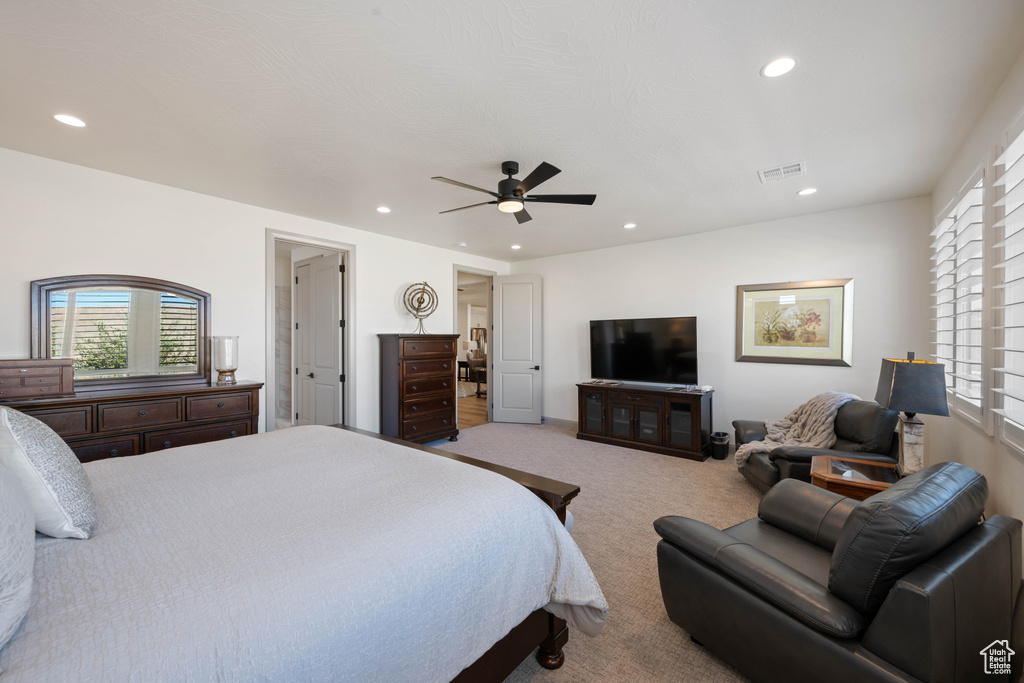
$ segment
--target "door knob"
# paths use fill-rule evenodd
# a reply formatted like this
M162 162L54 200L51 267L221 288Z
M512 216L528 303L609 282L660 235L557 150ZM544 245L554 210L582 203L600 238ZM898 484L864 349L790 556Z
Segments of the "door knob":
M540 366L538 365L537 366L533 366L532 368L529 369L536 370L540 370Z
M314 378L314 373L310 372L308 375L309 378Z

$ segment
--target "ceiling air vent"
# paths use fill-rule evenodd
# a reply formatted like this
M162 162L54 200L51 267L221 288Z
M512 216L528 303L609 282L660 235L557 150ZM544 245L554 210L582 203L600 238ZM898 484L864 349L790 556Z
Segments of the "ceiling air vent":
M759 177L762 183L766 183L778 181L794 176L803 175L806 173L806 166L805 162L794 163L758 171Z

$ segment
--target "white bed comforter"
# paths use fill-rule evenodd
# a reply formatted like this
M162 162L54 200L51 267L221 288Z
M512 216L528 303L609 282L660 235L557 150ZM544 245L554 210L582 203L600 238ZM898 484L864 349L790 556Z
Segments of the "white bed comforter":
M99 506L99 531L88 541L39 538L32 606L23 626L0 655L3 683L50 681L448 681L534 610L544 606L593 636L607 617L607 602L581 553L548 506L527 490L502 476L430 454L329 427L303 427L232 440L86 464Z

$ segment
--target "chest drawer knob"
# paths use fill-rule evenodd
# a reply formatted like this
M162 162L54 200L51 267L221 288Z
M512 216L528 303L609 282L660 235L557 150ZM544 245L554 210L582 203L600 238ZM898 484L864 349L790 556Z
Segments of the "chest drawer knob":
M237 431L231 431L230 434L231 437L233 437L237 436Z
M447 401L443 401L442 404L443 406L447 406L448 405Z
M222 408L226 405L222 402L219 402L217 405L218 408Z
M172 445L170 441L165 441L163 445L165 448L169 448Z
M442 387L446 388L448 387L448 383L446 382L442 382Z
M447 425L449 420L445 419L441 421L443 422L442 423Z
M446 363L442 365L443 369L448 369L449 367L450 366Z
M413 365L412 367L412 371L413 369L414 371L418 369L417 366Z
M414 425L413 427L412 425L412 430L415 431L419 428L418 427Z
M416 350L419 348L415 345L411 346L412 350Z
M26 373L27 371L27 369L19 369L19 372L22 373Z
M418 410L418 406L415 406L415 405L411 407L413 411L414 411Z
M418 386L414 385L410 388L414 391L416 391Z
M140 417L144 417L146 415L146 411L139 411L139 415Z
M112 449L110 452L110 456L115 457L118 455L118 450L116 449Z

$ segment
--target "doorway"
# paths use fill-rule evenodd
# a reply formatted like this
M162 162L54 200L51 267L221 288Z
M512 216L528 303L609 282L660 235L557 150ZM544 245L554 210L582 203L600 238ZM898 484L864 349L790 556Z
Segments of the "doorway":
M457 417L459 430L490 423L490 403L488 397L489 348L491 324L491 303L492 275L474 271L456 269L456 330L459 335Z
M342 245L303 236L268 231L268 360L266 404L266 431L306 424L350 424L354 417L345 396L351 396L353 378L346 373L349 302L347 282L351 252Z

